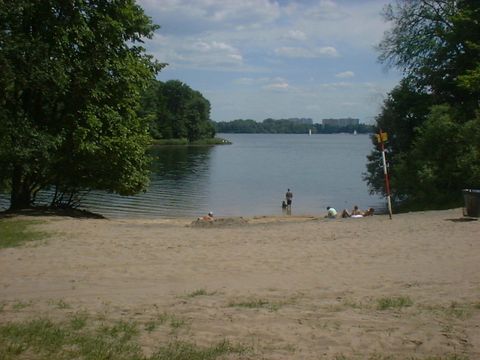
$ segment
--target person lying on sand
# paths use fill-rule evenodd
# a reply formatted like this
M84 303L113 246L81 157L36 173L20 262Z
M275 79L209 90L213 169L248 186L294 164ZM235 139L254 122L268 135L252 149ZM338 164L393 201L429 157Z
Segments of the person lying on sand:
M357 208L359 207L355 205L354 208L350 214L347 209L344 209L341 214L342 218L352 217L353 218L359 218L367 216L373 216L374 210L373 208L369 208L368 210L362 211Z
M200 217L199 216L198 220L209 221L214 221L213 213L211 212L209 212L206 216Z

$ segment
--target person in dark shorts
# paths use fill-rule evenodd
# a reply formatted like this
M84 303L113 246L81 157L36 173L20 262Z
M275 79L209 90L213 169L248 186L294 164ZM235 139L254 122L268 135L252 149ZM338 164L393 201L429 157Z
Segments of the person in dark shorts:
M287 189L286 198L288 208L289 206L290 208L292 204L293 194L290 189Z

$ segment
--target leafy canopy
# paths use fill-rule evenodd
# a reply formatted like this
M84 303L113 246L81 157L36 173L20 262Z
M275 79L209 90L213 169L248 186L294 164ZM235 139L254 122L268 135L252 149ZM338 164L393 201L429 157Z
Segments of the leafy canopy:
M151 79L165 65L155 62L141 46L142 38L151 37L157 28L133 0L72 0L68 1L52 0L0 1L0 119L0 189L11 192L11 208L20 208L30 206L39 190L51 187L55 189L51 203L59 205L72 200L72 196L81 190L100 189L125 194L132 194L143 189L148 181L148 163L144 152L149 142L148 127L144 119L137 116L140 94Z
M210 112L211 108L210 103L201 93L192 89L186 84L178 80L172 80L165 82L154 80L143 96L141 114L149 118L151 134L155 139L187 139L189 143L202 139L214 138L215 134L215 130L212 122L210 119Z
M480 139L478 135L480 130L479 113L480 81L480 3L463 0L398 0L385 8L385 18L392 23L392 29L386 33L378 48L380 61L403 70L404 79L388 96L377 119L377 128L388 132L387 154L394 198L405 200L416 208L439 207L458 205L461 198L461 188L480 187ZM366 179L372 192L384 193L383 174L379 149L375 148L368 158Z

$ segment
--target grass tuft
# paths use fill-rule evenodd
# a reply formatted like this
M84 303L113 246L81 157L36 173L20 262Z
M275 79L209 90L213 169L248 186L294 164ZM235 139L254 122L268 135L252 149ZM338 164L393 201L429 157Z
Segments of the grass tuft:
M409 307L413 305L413 301L407 296L401 296L399 297L387 297L381 298L377 300L377 309L380 310L394 309L398 309L406 307Z
M251 300L236 302L230 302L228 306L231 307L236 307L254 309L267 309L271 311L278 311L283 304L278 302L273 302L261 299L251 299Z
M469 318L472 314L472 308L468 305L460 304L455 301L451 303L449 307L445 308L445 313L450 316L460 319L465 319Z
M159 349L151 358L151 360L169 360L173 359L178 360L213 360L229 354L242 354L246 352L246 348L242 346L234 346L229 341L225 340L217 344L209 347L200 347L195 344L179 341L173 342Z
M193 298L199 296L211 296L216 294L216 292L209 292L205 289L201 288L202 289L199 289L187 294L186 295L187 298Z
M88 316L86 313L81 312L73 315L73 316L70 320L70 326L72 329L73 330L80 330L84 328L87 324Z
M31 301L25 302L18 300L12 305L12 309L15 311L19 311L28 307L32 305L32 303Z
M184 319L173 314L163 313L156 316L156 317L150 320L145 323L144 328L147 332L151 332L155 330L159 325L168 325L173 333L182 328L189 326L188 321Z
M2 219L0 222L0 248L9 248L21 246L27 242L31 241L40 240L44 239L47 235L46 233L34 230L30 227L43 223L40 221Z

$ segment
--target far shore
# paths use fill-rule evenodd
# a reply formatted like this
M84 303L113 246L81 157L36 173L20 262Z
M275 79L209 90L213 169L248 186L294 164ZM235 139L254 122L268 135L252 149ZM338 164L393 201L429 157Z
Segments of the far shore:
M13 248L0 249L0 324L24 322L41 317L57 322L68 321L79 314L104 322L127 321L139 329L138 342L147 357L160 345L180 341L207 348L224 340L245 347L246 353L228 355L228 359L410 359L423 360L480 359L480 220L464 217L461 208L447 210L395 214L390 221L388 215L376 215L359 219L347 218L327 219L322 216L263 216L219 218L208 224L198 224L193 218L157 219L112 219L36 215L36 229L49 233L48 238ZM3 216L0 221L20 221L33 218L26 215Z

